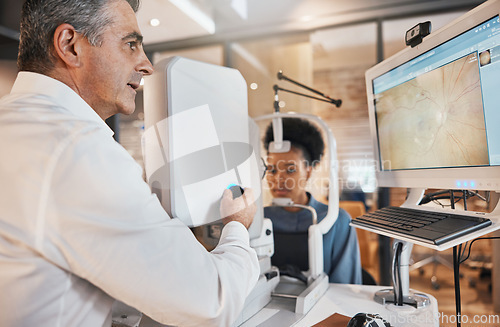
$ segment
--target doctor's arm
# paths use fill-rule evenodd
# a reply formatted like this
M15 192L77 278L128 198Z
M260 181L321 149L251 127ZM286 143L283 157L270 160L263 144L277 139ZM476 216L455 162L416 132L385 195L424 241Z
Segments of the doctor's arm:
M141 169L121 146L93 140L91 135L88 140L77 145L61 155L53 182L58 184L59 193L54 195L48 209L44 255L61 267L86 280L114 298L131 306L163 324L188 326L228 326L236 319L242 308L246 297L258 280L259 268L256 252L249 246L249 235L246 228L252 208L248 206L229 215L218 246L211 252L207 252L194 236L188 227L177 219L171 219L143 180ZM228 205L242 205L238 200Z

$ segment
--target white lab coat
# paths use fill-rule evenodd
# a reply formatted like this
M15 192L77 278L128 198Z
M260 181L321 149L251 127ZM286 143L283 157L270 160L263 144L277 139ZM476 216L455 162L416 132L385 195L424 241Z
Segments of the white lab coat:
M248 233L242 224L234 221L225 226L219 245L211 253L207 252L183 223L169 217L142 178L142 171L125 149L113 140L112 132L97 114L72 90L60 82L40 74L20 72L11 93L0 101L0 147L2 155L0 164L0 326L110 326L113 299L124 302L163 324L186 326L228 326L239 314L246 296L257 281L259 270L256 254L249 246Z

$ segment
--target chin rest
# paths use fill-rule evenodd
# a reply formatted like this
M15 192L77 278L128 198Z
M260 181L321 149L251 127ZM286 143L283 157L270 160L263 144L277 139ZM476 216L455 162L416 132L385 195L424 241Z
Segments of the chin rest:
M272 264L278 267L283 266L287 264L291 264L296 266L303 271L307 271L309 267L308 238L308 231L303 232L289 233L278 232L274 231L274 247L275 249L274 254L271 259Z
M301 280L303 279L299 276L305 277L301 272L309 270L308 238L308 231L302 232L288 233L278 232L274 231L274 247L275 249L274 254L271 259L272 264L280 269L280 274L297 278Z
M296 279L302 282L307 285L308 281L308 279L300 269L299 267L291 264L287 264L285 265L277 267L279 268L280 275L284 276L288 276Z

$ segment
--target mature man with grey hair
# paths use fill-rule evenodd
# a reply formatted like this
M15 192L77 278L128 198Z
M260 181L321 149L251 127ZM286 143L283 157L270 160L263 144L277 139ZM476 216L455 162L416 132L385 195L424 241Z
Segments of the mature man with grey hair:
M221 203L221 212L238 212L223 218L224 226L219 244L212 252L207 252L184 224L169 217L142 178L141 169L124 149L113 140L111 131L103 121L115 113L131 114L134 110L136 90L143 76L151 74L153 69L142 48L142 38L136 20L137 0L26 0L23 6L18 64L20 71L10 94L0 100L0 145L3 155L0 165L0 310L1 326L111 326L111 304L117 299L135 308L163 324L186 326L228 326L236 319L248 294L257 280L259 269L256 254L249 246L248 228L255 213L255 208L252 191L248 189L241 198L233 199L229 190L224 191Z

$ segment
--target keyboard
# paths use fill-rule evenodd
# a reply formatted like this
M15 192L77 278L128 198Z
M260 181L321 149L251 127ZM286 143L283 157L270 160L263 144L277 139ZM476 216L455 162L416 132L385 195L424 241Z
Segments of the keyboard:
M446 212L431 211L399 207L385 207L374 212L365 214L352 220L352 225L368 228L375 230L384 231L411 239L437 245L439 245L466 234L491 225L491 220L483 217L477 217Z

